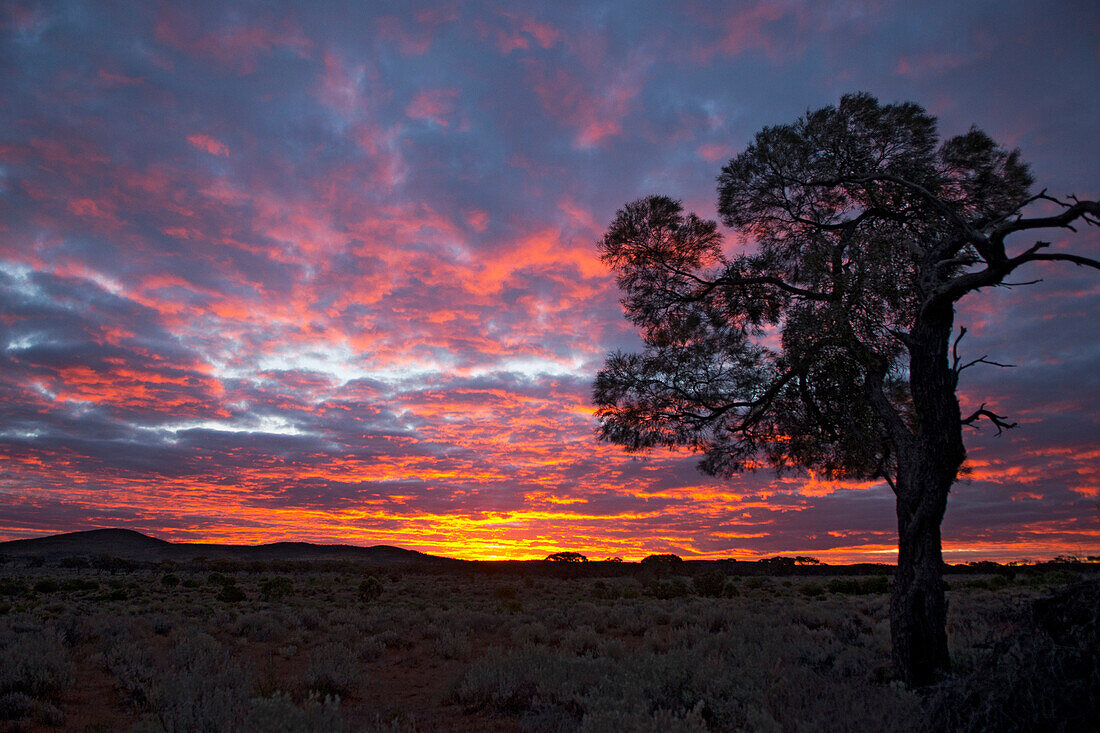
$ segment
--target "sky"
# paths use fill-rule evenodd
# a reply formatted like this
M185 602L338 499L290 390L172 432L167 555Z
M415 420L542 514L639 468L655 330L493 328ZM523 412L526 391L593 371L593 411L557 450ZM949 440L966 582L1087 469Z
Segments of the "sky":
M620 207L649 193L670 195L706 218L716 218L716 175L764 126L786 123L855 91L921 104L938 117L944 137L978 126L1031 163L1038 190L1100 198L1100 6L1093 2L924 2L793 1L524 3L450 2L7 2L0 13L0 540L121 526L175 541L255 543L289 540L393 545L467 559L536 558L559 550L632 559L669 551L690 559L805 554L834 562L893 561L897 534L893 494L881 483L836 483L763 471L723 481L701 475L691 454L658 452L641 459L596 441L590 383L610 350L640 348L595 244ZM1013 432L969 431L967 474L952 490L942 534L947 561L1039 559L1100 551L1100 272L1045 262L1017 275L1040 284L978 293L960 307L961 353L1017 365L964 371L960 392L964 413L983 403L1021 424ZM1100 257L1100 230L1042 232L1056 250Z

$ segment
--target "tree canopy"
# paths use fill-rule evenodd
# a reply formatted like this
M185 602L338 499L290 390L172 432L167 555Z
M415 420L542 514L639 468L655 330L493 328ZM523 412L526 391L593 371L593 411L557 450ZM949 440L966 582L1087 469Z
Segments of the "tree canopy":
M564 562L569 563L588 562L588 558L581 553L573 552L558 552L548 555L545 559L552 562Z
M1029 193L1032 178L1018 151L1006 151L977 128L939 144L935 119L916 104L881 105L868 94L852 94L789 125L766 128L720 172L718 206L723 222L752 247L728 255L716 222L701 219L667 196L653 196L625 205L599 244L603 259L616 271L626 314L639 329L646 348L642 353L612 353L594 383L600 437L635 452L658 446L681 446L703 453L702 470L725 476L768 463L781 470L794 466L810 468L832 477L894 477L898 437L914 429L907 339L920 318L948 310L965 294L1002 283L1007 275L1028 261L1059 260L1088 264L1084 257L1047 251L1042 241L1013 256L1006 253L1005 237L1039 223L1059 227L1089 213L1088 202L1065 202ZM1017 216L1026 205L1042 200L1059 205L1061 213L1030 222ZM1011 425L989 409L972 419L988 418L1002 428Z

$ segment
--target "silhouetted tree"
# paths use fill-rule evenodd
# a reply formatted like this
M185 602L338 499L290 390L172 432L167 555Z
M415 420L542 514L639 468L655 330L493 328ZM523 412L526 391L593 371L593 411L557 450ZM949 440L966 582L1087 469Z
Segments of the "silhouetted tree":
M954 330L954 304L974 292L1001 284L1024 264L1054 261L1100 268L1097 260L1049 249L1048 242L1026 243L1009 252L1009 239L1036 229L1072 229L1073 222L1098 223L1100 203L1029 193L1033 178L1017 152L1003 149L978 128L941 142L932 116L912 103L882 105L868 94L856 94L786 125L766 128L720 172L717 203L723 222L747 242L743 254L726 255L716 223L684 213L679 202L658 195L627 204L617 215L600 244L602 257L617 273L626 314L642 332L643 353L611 353L593 385L601 438L637 452L659 446L684 447L703 454L702 471L725 476L771 463L777 470L800 466L834 478L884 478L896 495L900 550L890 609L895 673L910 684L926 684L948 666L940 527L949 491L965 458L962 428L986 419L999 431L1015 425L986 405L963 417L956 392L960 371L988 359L961 360L956 349L965 329ZM1055 209L1046 216L1023 215L1039 205Z
M547 556L546 560L554 562L568 562L572 563L579 562L588 562L588 558L580 553L574 552L559 552Z
M676 565L682 564L682 558L674 554L655 554L645 557L641 562L642 565L657 565L661 566Z

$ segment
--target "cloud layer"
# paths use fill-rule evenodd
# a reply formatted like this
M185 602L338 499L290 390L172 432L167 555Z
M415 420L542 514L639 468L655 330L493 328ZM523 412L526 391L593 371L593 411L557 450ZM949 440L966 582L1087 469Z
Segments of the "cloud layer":
M1 11L0 115L0 540L102 526L127 526L177 540L258 542L288 539L394 544L458 557L537 557L558 550L634 558L661 551L701 558L806 553L835 560L890 559L896 538L892 494L883 485L841 485L761 473L723 482L700 476L690 455L656 454L642 461L595 442L589 383L609 349L637 346L594 243L619 206L642 195L665 192L712 218L716 172L764 125L782 123L855 89L926 105L950 135L978 125L1031 160L1040 186L1093 199L1099 195L1100 13L1088 3L936 3L914 24L909 14L877 2L607 3L575 7L471 2L403 4L396 14L370 3L138 4L125 8L15 1ZM1077 268L1036 267L1043 284L982 295L959 316L970 330L963 348L1019 365L1014 370L966 371L963 406L987 401L1023 424L1008 435L971 434L969 474L954 490L943 531L949 559L1014 558L1100 552L1100 277ZM1100 238L1088 231L1054 243L1097 256Z

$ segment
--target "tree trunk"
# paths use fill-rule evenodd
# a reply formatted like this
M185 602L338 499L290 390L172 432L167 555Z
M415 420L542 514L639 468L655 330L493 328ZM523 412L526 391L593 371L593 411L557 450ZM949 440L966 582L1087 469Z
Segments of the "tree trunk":
M946 492L941 501L924 501L914 505L901 499L900 490L906 481L899 480L898 520L899 534L899 551L890 610L893 667L897 677L910 686L923 686L934 682L938 673L950 668L946 632L946 618L947 606L943 587L940 524L946 504Z
M946 313L925 314L910 332L910 383L915 417L911 439L898 450L897 504L899 551L891 604L892 658L895 674L909 686L923 686L934 682L938 674L950 668L946 631L947 606L942 579L943 566L940 527L946 507L947 497L965 457L960 413L956 391L958 377L948 359L948 345L953 325L953 314L949 308Z

